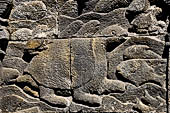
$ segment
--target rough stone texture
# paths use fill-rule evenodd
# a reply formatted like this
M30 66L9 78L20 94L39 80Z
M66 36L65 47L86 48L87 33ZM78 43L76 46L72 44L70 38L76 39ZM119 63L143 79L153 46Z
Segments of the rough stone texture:
M125 113L169 113L170 109L170 60L169 50L170 44L170 35L167 35L169 31L169 14L170 2L167 0L1 0L0 3L0 113L58 113L81 112L102 112Z

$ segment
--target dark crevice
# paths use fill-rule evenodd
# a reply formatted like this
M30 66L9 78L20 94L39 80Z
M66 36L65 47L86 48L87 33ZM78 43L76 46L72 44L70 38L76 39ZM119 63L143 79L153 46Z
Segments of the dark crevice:
M85 2L89 1L87 0L76 0L78 5L78 15L81 15L83 13L83 9L86 7Z
M24 55L23 55L22 59L27 62L30 63L33 57L37 55L33 55L26 51L24 51Z
M5 19L9 19L10 14L13 7L13 4L9 3L11 4L9 4L6 6L6 10L0 15L0 17Z
M22 89L24 89L25 86L27 86L32 90L38 92L39 92L39 88L34 87L28 83L22 82L18 83L16 83L14 84ZM31 96L35 98L38 98L36 97L31 93L28 91L26 92L27 91L23 91L30 95Z
M80 110L76 113L83 113L83 110Z
M169 49L170 48L166 47L166 45L165 45L162 56L163 59L167 59L169 55Z
M9 26L8 22L6 21L1 21L0 19L0 25L5 26Z
M149 103L145 98L141 98L141 102L146 105L149 106L150 105L150 101Z
M116 74L115 74L118 80L128 83L132 84L132 85L136 86L135 82L132 81L124 77L117 71L116 70Z
M56 89L53 89L55 93L57 96L70 97L72 94L71 89L60 89L54 88Z
M8 40L6 39L1 39L0 42L0 60L2 61L3 60L5 56L5 52L7 48L8 44Z
M125 39L121 38L123 39L112 39L114 40L110 39L111 40L108 39L106 43L106 51L109 52L113 51L113 50L121 44L125 42L127 40Z
M142 110L138 109L140 108L135 107L131 108L135 111L137 111L139 113L143 113Z
M131 25L131 23L139 14L142 14L140 12L136 12L126 11L126 15L125 15ZM133 32L131 33L136 32L137 26L133 26L135 25L132 26L128 28L128 32Z
M15 83L16 85L23 89L26 85L27 86L33 90L39 92L39 88L34 87L28 83L24 82L20 82L18 83L19 82Z
M8 40L6 39L1 39L0 42L0 49L4 51L6 51L8 44Z
M127 10L125 15L129 22L130 24L132 22L134 18L137 18L135 17L141 13L139 12L132 12Z
M99 91L97 91L89 90L89 93L93 95L99 95L97 96L102 95L97 92Z
M153 0L151 1L150 2L151 5L156 5L156 6L161 8L162 10L162 14L161 12L158 16L157 14L157 19L159 20L166 21L169 14L169 13L166 12L170 12L170 6L167 5L165 1L166 0L162 0L156 1L158 0Z
M136 32L138 28L136 27L138 26L133 26L135 25L131 26L132 27L128 28L128 32L132 33Z
M0 14L0 26L9 26L8 20L6 19L9 19L10 14L13 7L13 4L12 3L8 3L8 4L4 9L2 9L0 7L0 10L5 10L1 13ZM7 4L7 3L3 3L5 4L3 5Z

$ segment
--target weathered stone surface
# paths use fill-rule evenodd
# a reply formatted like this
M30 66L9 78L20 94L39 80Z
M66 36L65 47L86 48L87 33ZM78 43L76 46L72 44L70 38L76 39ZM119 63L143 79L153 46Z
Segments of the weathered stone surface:
M68 37L72 36L78 32L83 25L85 23L81 22L83 21L77 20L73 22L66 27L59 35L59 37Z
M130 81L132 83L137 86L141 86L140 85L148 82L152 82L157 84L160 85L165 86L166 70L165 71L166 67L166 61L154 60L147 61L143 60L136 60L132 59L134 60L129 60L121 62L117 67L117 71L119 75L116 76L121 76L126 79ZM156 68L157 64L163 64L159 68L163 68L159 70L162 70L163 72L163 74L161 75L156 74L154 68L155 66ZM151 66L155 65L154 66L154 67Z
M127 29L123 29L121 26L114 24L116 25L112 25L107 27L100 32L96 33L96 35L105 36L127 36L128 34L128 33Z
M108 71L108 77L114 79L116 78L115 72L116 74L116 68L122 61L126 60L127 54L126 56L128 47L132 47L131 48L135 45L145 45L149 47L148 52L145 52L143 51L146 57L149 51L150 54L160 55L159 56L160 59L163 54L164 50L164 42L160 40L156 39L153 37L145 37L141 36L139 37L133 37L125 41L124 43L117 47L112 51L108 54L108 60L109 64ZM136 53L134 54L133 59L138 59L143 57L138 56L140 55L135 55L136 54L137 54L137 51L130 51L128 51L133 53L127 53L132 55L134 52ZM148 58L151 59L152 59L152 57Z
M61 32L70 24L74 21L75 21L75 18L63 15L59 15L58 19L59 21L59 31Z
M31 108L35 106L39 106L42 111L47 111L52 110L50 111L55 111L55 108L52 108L46 104L41 102L33 102L35 103L31 102L28 102L23 98L17 95L7 95L9 96L5 96L0 99L0 100L2 103L1 102L0 107L3 113L4 112L8 112L6 111L11 112L13 112L26 109L29 108Z
M124 53L123 56L124 54L124 59L161 59L161 56L157 54L150 50L148 49L150 49L149 46L143 45L134 45L132 46L131 46L125 49Z
M0 103L0 108L2 111L3 112L14 112L23 111L27 111L28 108L32 109L32 107L38 107L40 111L44 112L47 111L51 112L54 111L61 112L65 112L66 110L66 109L64 110L57 108L52 107L47 104L43 102L38 99L32 97L23 92L20 88L14 85L9 85L11 86L5 86L1 88L0 89L0 99L1 105Z
M34 81L30 75L21 75L23 76L19 76L16 78L16 82L19 83L25 83L31 85L33 87L39 88L37 87L39 87L35 81Z
M49 41L47 39L46 41L44 40L34 39L32 40L27 41L26 45L25 43L25 48L24 48L26 52L30 53L28 54L35 56L33 55L38 55L41 51L49 49L48 48Z
M101 96L97 96L104 93L110 93L116 91L120 91L120 92L125 90L125 83L122 82L117 80L109 80L106 78L107 74L106 52L104 44L104 38L103 40L98 38L94 39L73 39L71 43L71 48L72 46L71 52L71 56L72 60L71 64L72 83L74 89L74 93L73 97L76 101L86 103L90 106L100 106L101 102ZM96 94L98 94L97 95L93 95Z
M21 28L27 28L32 30L33 29L37 26L40 25L46 25L50 28L52 29L53 27L55 30L56 26L57 23L56 22L55 16L49 15L51 16L47 16L43 18L41 18L38 20L26 20L28 19L24 20L19 20L13 21L9 21L9 24L11 32L13 32Z
M19 95L25 99L30 102L35 102L39 100L37 99L32 97L25 93L24 92L22 89L15 85L11 85L7 86L2 86L0 89L0 95L1 93L0 98L6 97L4 96L9 95Z
M137 103L136 107L138 107L142 111L147 112L151 111L155 111L160 112L158 111L165 112L166 112L166 106L165 102L166 96L166 90L163 88L157 85L151 83L148 83L144 84L142 86L138 87L132 86L134 87L129 86L129 88L122 94L115 94L111 95L113 96L119 100L125 103L129 102L130 103ZM161 106L163 106L162 109L161 108L160 110ZM147 107L144 107L145 106Z
M40 98L44 100L49 102L50 103L54 105L57 105L61 107L67 107L71 104L70 103L69 99L64 97L55 95L54 90L49 88L46 88L42 86L40 86Z
M21 73L23 73L24 70L27 66L29 64L22 59L18 57L13 57L11 58L5 58L2 63L3 65L3 67L11 68L16 69Z
M21 42L10 42L9 41L8 46L6 50L6 56L4 57L8 58L17 57L22 58L24 54L24 51L25 43Z
M82 1L77 1L79 6L78 8L81 8L82 5L83 9L79 11L81 12L79 12L80 14L83 13L81 14L86 13L92 11L94 11L95 7L99 1L100 0L83 0L85 1L80 2ZM84 5L83 6L83 4L84 4Z
M89 107L84 105L78 104L74 102L72 102L70 106L70 112L81 112L79 111L84 112L91 112L95 111L95 108Z
M25 2L21 5L18 5L14 10L13 8L12 12L10 16L10 20L24 20L28 19L29 20L38 20L46 16L46 11L47 11L46 7L44 3L40 1L32 1L30 2Z
M53 39L56 38L52 35L54 35L54 31L51 31L51 27L50 29L49 26L45 25L39 25L35 27L32 31L32 36L33 34L32 38L37 39Z
M14 32L11 37L11 40L18 40L16 41L24 40L28 40L32 38L32 30L25 28L21 28L23 29L20 29Z
M106 74L107 67L106 60L106 55L104 47L104 42L100 39L72 39L71 42L71 61L72 73L73 83L73 87L79 87L85 84L91 80L98 75L99 76L105 76ZM97 51L99 52L101 53L97 53Z
M128 9L128 11L137 12L139 12L146 11L150 6L149 0L133 0L129 6Z
M15 112L13 113L41 113L40 109L37 107L34 107L30 108L22 110Z
M9 37L9 33L6 29L0 28L0 39L7 39L8 41Z
M148 8L145 12L146 13L142 13L135 18L134 19L131 23L133 26L134 31L137 31L135 32L143 34L156 35L161 35L165 34L167 30L167 26L166 26L165 22L161 21L158 21L156 17L157 16L162 12L162 9L158 7L154 6L152 6Z
M62 15L64 15L72 17L77 17L78 15L78 7L77 2L73 0L74 1L71 0L70 0L66 1L66 3L60 8L60 12L58 12Z
M60 112L64 113L73 112L98 112L131 113L168 113L168 105L170 93L169 70L169 41L167 33L169 30L169 4L167 0L1 0L0 3L0 113L56 113Z
M64 16L59 17L59 29L60 30L64 29L63 27L69 24L73 21L76 20L80 20L84 22L86 24L81 28L85 33L82 34L82 33L77 33L77 37L80 34L84 35L85 37L88 34L93 35L97 32L99 32L103 30L105 28L112 25L116 24L126 29L127 29L131 26L130 25L126 17L125 16L126 9L122 8L118 9L112 11L108 13L103 13L89 12L81 15L75 18L71 18L67 17L68 18L70 18L66 21L65 22L66 16L65 18ZM61 18L63 18L64 17L65 19L60 19ZM84 28L86 31L86 32L83 30ZM95 33L92 32L96 31L95 32ZM60 27L61 25L61 29ZM93 23L94 22L96 23Z
M45 87L56 88L60 88L69 89L70 87L71 82L70 81L70 72L69 74L70 68L70 53L69 44L69 40L55 40L57 41L49 42L48 47L48 49L41 52L36 56L33 58L25 71L32 75L37 81L38 83L47 86ZM33 42L32 44L34 44Z
M16 79L17 77L21 75L21 74L17 69L7 68L2 68L2 74L1 79L4 83L8 84L9 83Z
M106 13L118 8L122 8L123 6L123 8L128 6L130 4L131 0L99 0L99 1L95 6L94 11L104 13Z
M38 91L36 91L32 90L29 86L24 86L23 90L27 93L31 95L31 96L38 97L39 97L39 95Z
M82 36L86 36L84 37L88 36L92 36L99 30L100 22L96 20L92 20L88 22L81 27L81 29L74 35Z
M98 108L97 111L102 112L134 112L133 108L134 104L132 103L126 102L128 103L123 103L115 98L110 96L104 96L102 99L102 107Z
M27 1L21 0L16 0L12 3L14 3L14 8L13 8L9 17L9 24L10 28L9 29L11 33L15 32L12 37L12 40L28 40L36 37L32 36L32 31L28 31L34 29L38 26L41 25L45 25L47 26L50 33L53 34L57 34L58 36L58 27L57 29L58 23L57 19L58 13L55 5L57 4L55 0L39 0L41 1L33 0L25 0ZM19 30L26 30L25 34L21 31ZM55 37L48 37L48 34L46 38L53 38ZM18 34L22 34L22 35L19 35L18 37ZM22 36L23 35L27 35L25 36L27 37ZM44 37L40 37L43 38L45 38ZM24 29L19 29L22 28ZM38 38L40 38L39 36ZM20 33L21 32L23 33Z

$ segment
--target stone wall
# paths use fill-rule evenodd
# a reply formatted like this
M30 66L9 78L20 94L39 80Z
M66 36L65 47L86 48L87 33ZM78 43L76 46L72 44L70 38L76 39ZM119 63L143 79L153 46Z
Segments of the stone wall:
M168 17L170 9L168 5L170 4L168 0L1 0L0 3L0 113L38 113L79 112L103 112L126 113L168 113L170 108L168 110L169 104L169 90L170 84L168 79L170 74L169 61L169 47L170 35L167 35L169 22Z

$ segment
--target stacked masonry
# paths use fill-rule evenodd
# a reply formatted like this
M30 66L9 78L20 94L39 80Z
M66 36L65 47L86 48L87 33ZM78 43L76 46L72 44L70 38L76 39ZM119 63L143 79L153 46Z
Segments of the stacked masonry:
M69 112L105 112L128 113L164 113L168 112L169 99L168 92L168 71L168 67L169 63L168 58L168 43L165 45L165 37L167 33L167 28L169 23L167 20L168 14L166 14L168 6L164 0L160 1L154 0L7 0L1 0L0 3L0 113L46 113Z

